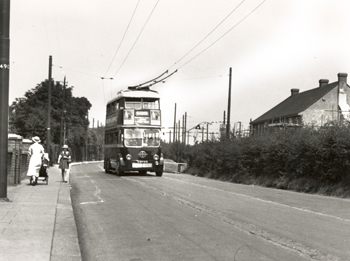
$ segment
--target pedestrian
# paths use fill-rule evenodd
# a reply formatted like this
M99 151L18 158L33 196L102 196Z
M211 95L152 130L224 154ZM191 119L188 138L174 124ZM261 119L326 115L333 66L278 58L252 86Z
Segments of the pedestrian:
M69 164L71 161L71 156L67 145L63 145L62 150L62 151L59 156L58 160L59 168L61 169L62 175L62 181L66 183L67 183L67 181L69 173Z
M34 186L37 184L37 180L39 175L39 171L41 167L42 163L42 158L44 154L44 149L42 145L40 143L40 137L36 136L32 138L33 144L29 147L28 154L30 157L29 168L28 166L27 176L31 178L32 185Z

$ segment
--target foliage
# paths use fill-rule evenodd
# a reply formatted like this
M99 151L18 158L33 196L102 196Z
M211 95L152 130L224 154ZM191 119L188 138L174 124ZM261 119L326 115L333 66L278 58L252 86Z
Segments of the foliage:
M88 144L92 151L90 152L94 155L94 159L97 160L102 160L104 151L103 149L104 147L104 134L105 128L103 127L98 127L96 128L91 128L89 129L88 138Z
M199 175L246 184L258 184L280 188L299 190L307 192L321 192L331 194L337 194L331 189L325 189L325 187L332 187L337 191L347 191L350 186L350 127L347 123L341 126L334 125L326 126L317 129L310 127L280 131L263 136L243 138L238 138L231 140L216 140L199 143L193 146L180 147L176 145L176 149L167 147L167 151L175 150L177 155L183 155L182 160L187 162L189 167L188 172Z
M169 143L164 143L163 141L162 146L162 152L165 158L174 160L175 161L180 163L184 163L186 161L188 148L189 147L187 144L187 146L183 143L179 142Z
M50 123L51 127L50 143L60 144L61 138L61 121L64 115L66 122L67 143L71 146L80 146L86 143L87 136L87 131L89 123L88 118L88 111L91 107L90 102L84 97L78 98L72 96L73 87L69 87L65 88L60 82L53 82L51 89L51 119ZM20 135L26 138L30 138L34 136L39 136L47 144L47 133L48 89L49 81L45 80L32 89L26 92L23 98L17 98L9 107L9 126L11 131Z

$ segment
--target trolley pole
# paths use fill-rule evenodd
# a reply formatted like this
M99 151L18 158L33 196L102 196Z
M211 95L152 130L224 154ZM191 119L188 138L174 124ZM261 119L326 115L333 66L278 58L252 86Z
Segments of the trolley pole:
M0 201L9 201L7 197L7 164L8 142L8 117L9 95L9 62L10 41L9 37L10 25L10 0L0 0Z
M226 135L226 139L230 139L230 119L231 103L231 81L232 73L232 69L230 66L229 73L229 86L228 101L228 105L227 118Z

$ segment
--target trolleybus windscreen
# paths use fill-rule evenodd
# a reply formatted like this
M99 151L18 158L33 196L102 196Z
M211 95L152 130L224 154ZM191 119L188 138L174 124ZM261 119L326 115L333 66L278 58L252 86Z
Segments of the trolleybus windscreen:
M140 146L147 147L156 147L160 146L160 130L156 129L125 129L124 139L125 145L125 146L130 147L142 147Z

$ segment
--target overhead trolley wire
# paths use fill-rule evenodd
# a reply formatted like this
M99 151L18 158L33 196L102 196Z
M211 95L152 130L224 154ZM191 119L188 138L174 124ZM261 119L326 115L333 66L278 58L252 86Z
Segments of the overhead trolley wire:
M183 67L196 58L203 53L208 49L218 42L220 40L231 31L235 28L247 18L261 6L266 0L264 0L242 19L237 23L221 36L211 44L208 46L206 48L196 55L189 60L178 68L179 69Z
M200 41L191 49L176 62L170 67L169 68L169 69L176 65L177 64L183 59L196 48L207 38L222 24L225 20L241 6L245 0L244 0L236 6L219 24L213 29Z
M159 0L157 0L157 1L151 12L146 21L140 32L137 37L134 43L129 51L127 55L120 66L117 71L114 75L113 78L114 78L116 74L117 74L124 64L130 54L137 42L144 29L145 28L153 13L159 2Z
M101 78L101 77L96 75L80 71L72 69L57 65L53 64L51 65L54 66L58 67L62 69L73 71L78 73L87 75L99 78Z
M140 2L140 0L138 0L138 1L136 5L132 15L126 29L122 38L117 49L109 66L103 78L105 78L117 54L118 53L121 46L127 33L131 23L135 14L137 9Z

